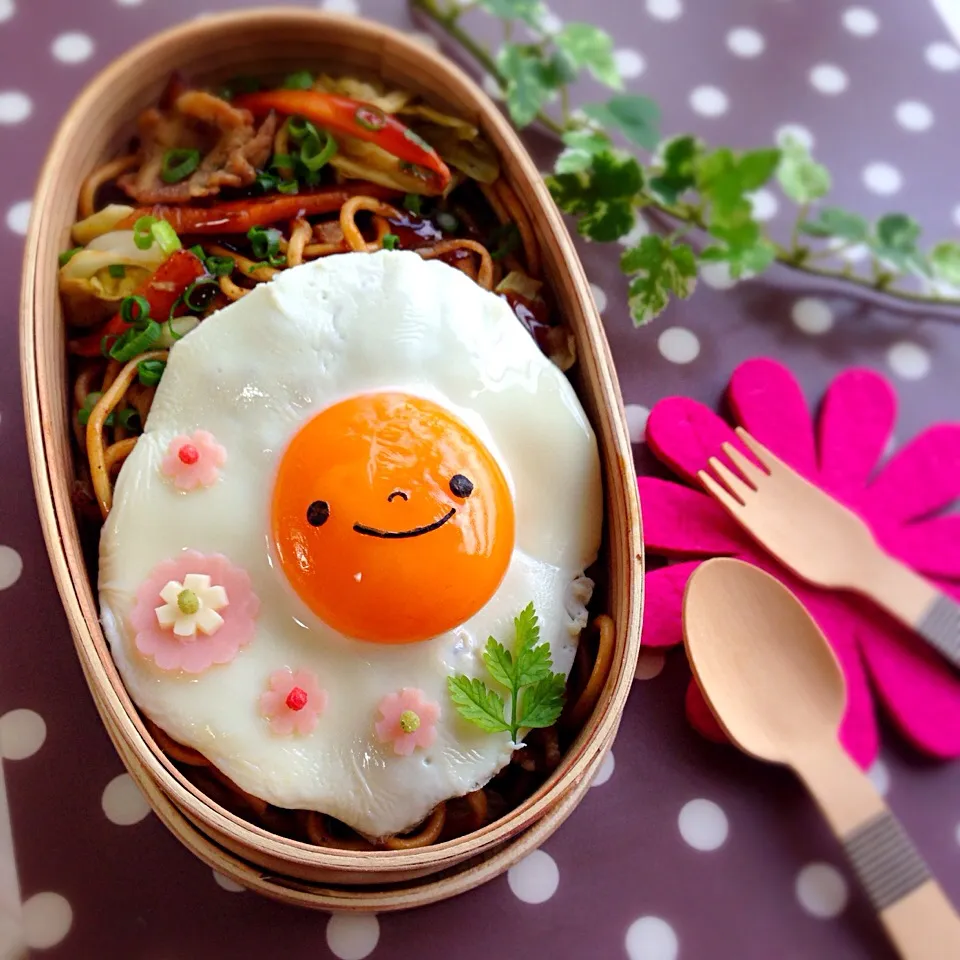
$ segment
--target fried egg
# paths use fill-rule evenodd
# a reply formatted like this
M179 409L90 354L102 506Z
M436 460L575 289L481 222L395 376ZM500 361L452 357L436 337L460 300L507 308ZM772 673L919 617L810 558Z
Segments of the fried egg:
M592 585L583 574L597 557L603 520L600 468L595 435L568 379L542 354L505 302L451 266L400 250L337 255L292 268L210 317L173 347L143 434L120 471L100 546L100 602L104 629L126 687L140 709L174 739L200 752L243 790L279 807L322 811L373 839L398 833L419 824L439 802L477 790L508 763L515 746L508 732L487 733L458 715L446 683L456 673L492 682L480 655L490 635L510 646L516 616L532 601L557 673L570 672Z

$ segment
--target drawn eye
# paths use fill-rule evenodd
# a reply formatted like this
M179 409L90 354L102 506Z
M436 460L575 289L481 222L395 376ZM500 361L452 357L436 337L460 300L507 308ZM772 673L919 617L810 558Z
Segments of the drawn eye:
M449 484L451 492L456 496L460 498L468 498L474 489L473 483L465 476L460 474L455 474L451 479Z
M320 527L329 519L330 511L328 503L322 500L316 500L310 504L307 510L307 520L310 525L316 527Z

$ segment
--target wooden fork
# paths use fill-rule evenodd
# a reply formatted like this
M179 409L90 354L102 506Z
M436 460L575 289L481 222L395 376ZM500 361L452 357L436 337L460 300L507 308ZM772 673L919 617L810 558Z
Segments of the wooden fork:
M724 443L722 450L743 476L738 475L715 456L707 462L714 475L703 469L697 474L704 486L757 541L799 577L820 587L851 590L865 596L917 633L954 665L960 667L960 605L879 546L869 528L857 515L798 474L741 427L735 432L757 459L759 466L730 443Z

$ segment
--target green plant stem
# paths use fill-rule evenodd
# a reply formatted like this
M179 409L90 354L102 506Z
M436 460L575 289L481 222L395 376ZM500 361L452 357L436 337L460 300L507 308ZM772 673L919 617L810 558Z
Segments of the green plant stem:
M809 203L804 203L800 205L797 216L792 229L789 246L791 251L797 250L800 233L801 224L805 222L808 216L809 210Z
M837 280L886 297L901 304L953 309L960 308L960 299L936 297L892 287L891 283L895 278L873 260L873 279L854 273L849 265L839 270L815 265L810 261L836 255L838 250L812 252L797 246L800 225L808 214L808 205L801 205L788 248L778 247L774 262L822 280ZM474 6L475 2L444 12L434 0L409 0L410 6L437 25L442 30L493 77L499 80L499 73L495 60L486 49L471 37L459 24L462 13ZM707 229L702 208L689 204L665 204L651 196L644 196L642 206L699 229ZM571 119L569 111L569 92L565 84L560 90L564 120L561 124L541 110L534 120L557 136L581 125Z

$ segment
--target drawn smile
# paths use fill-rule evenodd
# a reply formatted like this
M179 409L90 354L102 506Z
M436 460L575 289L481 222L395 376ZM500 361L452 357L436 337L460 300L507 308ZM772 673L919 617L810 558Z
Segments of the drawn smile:
M404 531L391 531L374 528L358 523L354 524L353 529L358 533L369 536L388 539L402 539L420 536L438 529L451 519L456 514L456 508L451 508L444 516L430 524Z

